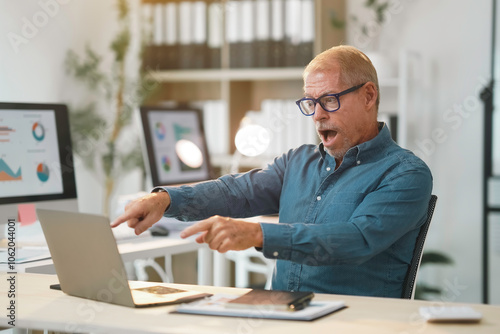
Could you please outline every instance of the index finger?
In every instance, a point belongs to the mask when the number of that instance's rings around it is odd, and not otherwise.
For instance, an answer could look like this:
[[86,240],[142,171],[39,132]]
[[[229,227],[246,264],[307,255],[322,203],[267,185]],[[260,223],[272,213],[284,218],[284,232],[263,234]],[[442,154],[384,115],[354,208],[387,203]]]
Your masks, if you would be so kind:
[[127,221],[133,218],[138,218],[137,215],[138,214],[133,211],[135,210],[130,210],[126,211],[118,217],[111,223],[111,227],[113,228],[118,226]]
[[200,232],[207,231],[213,224],[213,222],[209,219],[204,220],[190,226],[183,230],[180,234],[181,238],[186,238]]

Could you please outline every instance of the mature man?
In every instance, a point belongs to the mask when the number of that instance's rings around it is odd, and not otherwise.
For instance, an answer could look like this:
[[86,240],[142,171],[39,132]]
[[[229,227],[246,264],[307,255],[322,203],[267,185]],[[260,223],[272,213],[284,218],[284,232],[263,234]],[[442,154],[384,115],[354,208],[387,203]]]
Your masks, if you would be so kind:
[[[391,138],[387,125],[376,122],[379,99],[377,74],[369,59],[355,47],[337,46],[320,54],[304,69],[304,98],[297,101],[300,111],[314,121],[321,141],[320,145],[302,145],[276,158],[266,168],[253,170],[247,173],[224,176],[216,180],[188,186],[158,188],[151,194],[130,204],[123,215],[116,219],[113,226],[126,222],[139,234],[154,224],[163,214],[185,220],[203,220],[184,230],[180,236],[186,237],[200,233],[196,241],[209,243],[210,248],[223,252],[258,247],[267,258],[278,259],[271,288],[283,290],[309,290],[317,292],[394,297],[401,297],[403,282],[412,254],[419,228],[424,222],[432,188],[432,176],[426,165],[412,153],[399,147]],[[246,217],[279,212],[279,224],[253,223],[227,217]]]

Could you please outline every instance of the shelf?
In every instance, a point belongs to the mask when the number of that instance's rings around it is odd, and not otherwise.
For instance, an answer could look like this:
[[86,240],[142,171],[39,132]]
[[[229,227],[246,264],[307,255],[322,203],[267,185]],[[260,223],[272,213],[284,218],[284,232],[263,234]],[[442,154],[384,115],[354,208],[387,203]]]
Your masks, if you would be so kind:
[[218,81],[224,80],[231,81],[249,81],[272,80],[302,80],[303,67],[298,68],[259,68],[237,69],[219,69],[197,70],[182,70],[162,71],[150,72],[150,77],[159,82],[183,82],[190,81],[195,82]]
[[[304,68],[300,67],[298,68],[259,68],[237,69],[218,69],[196,70],[181,70],[159,71],[154,71],[150,72],[150,77],[159,82],[195,82],[218,81],[224,80],[231,81],[257,81],[302,80],[302,76]],[[379,85],[382,87],[398,87],[399,83],[399,78],[379,78]]]

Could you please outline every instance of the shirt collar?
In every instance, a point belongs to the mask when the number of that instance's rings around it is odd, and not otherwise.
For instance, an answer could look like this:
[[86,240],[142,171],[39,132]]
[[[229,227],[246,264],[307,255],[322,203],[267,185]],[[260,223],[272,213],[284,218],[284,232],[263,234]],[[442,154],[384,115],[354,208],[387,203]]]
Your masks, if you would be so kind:
[[[379,122],[379,132],[376,137],[368,141],[355,146],[349,149],[344,158],[353,156],[357,156],[356,157],[355,161],[360,161],[365,162],[374,158],[375,157],[388,146],[392,143],[392,138],[389,130],[387,124],[383,122]],[[332,157],[328,155],[324,149],[323,143],[319,143],[319,152],[322,158],[327,160]]]

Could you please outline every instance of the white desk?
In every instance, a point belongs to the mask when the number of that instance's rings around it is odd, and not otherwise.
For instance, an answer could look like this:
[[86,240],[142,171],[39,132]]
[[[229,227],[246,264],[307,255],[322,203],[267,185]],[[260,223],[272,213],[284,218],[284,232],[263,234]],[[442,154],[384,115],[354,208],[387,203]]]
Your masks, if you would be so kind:
[[[57,277],[52,275],[28,274],[17,274],[16,328],[46,329],[55,331],[89,333],[194,333],[198,334],[211,333],[267,333],[271,334],[284,333],[291,334],[320,333],[421,334],[471,333],[478,334],[500,332],[500,306],[471,305],[483,314],[483,318],[479,324],[436,324],[426,323],[419,315],[418,310],[420,306],[436,305],[435,302],[416,301],[399,299],[360,297],[319,294],[314,297],[318,300],[343,300],[348,308],[311,322],[235,318],[177,314],[168,313],[176,307],[169,306],[141,309],[128,308],[69,296],[60,291],[50,290],[49,285],[57,282]],[[7,294],[6,274],[0,274],[0,317],[0,327],[9,323],[6,312]],[[174,285],[181,288],[187,287],[205,292],[239,294],[246,293],[247,289],[198,286]]]
[[[187,239],[182,239],[178,236],[178,232],[173,231],[169,237],[155,237],[151,238],[139,237],[136,239],[126,239],[118,241],[118,248],[124,262],[131,262],[136,260],[160,257],[164,257],[165,261],[165,274],[164,281],[173,281],[171,266],[171,259],[172,255],[196,251],[198,252],[198,285],[230,286],[230,282],[229,261],[225,254],[211,251],[206,244],[197,244],[194,237]],[[247,252],[244,251],[235,253],[231,258],[236,264],[236,281],[239,287],[247,284],[238,282],[248,282],[247,278],[249,271],[245,265],[248,255],[259,256],[251,249]],[[52,260],[41,260],[41,261],[19,264],[15,265],[18,272],[49,274],[55,274],[55,270],[53,265]],[[32,227],[24,228],[22,239],[20,244],[25,244],[37,246],[42,244],[46,245],[39,223],[34,223],[38,226]],[[278,223],[278,216],[257,216],[245,219],[254,222],[263,222]],[[7,265],[0,263],[0,272],[7,272]]]

